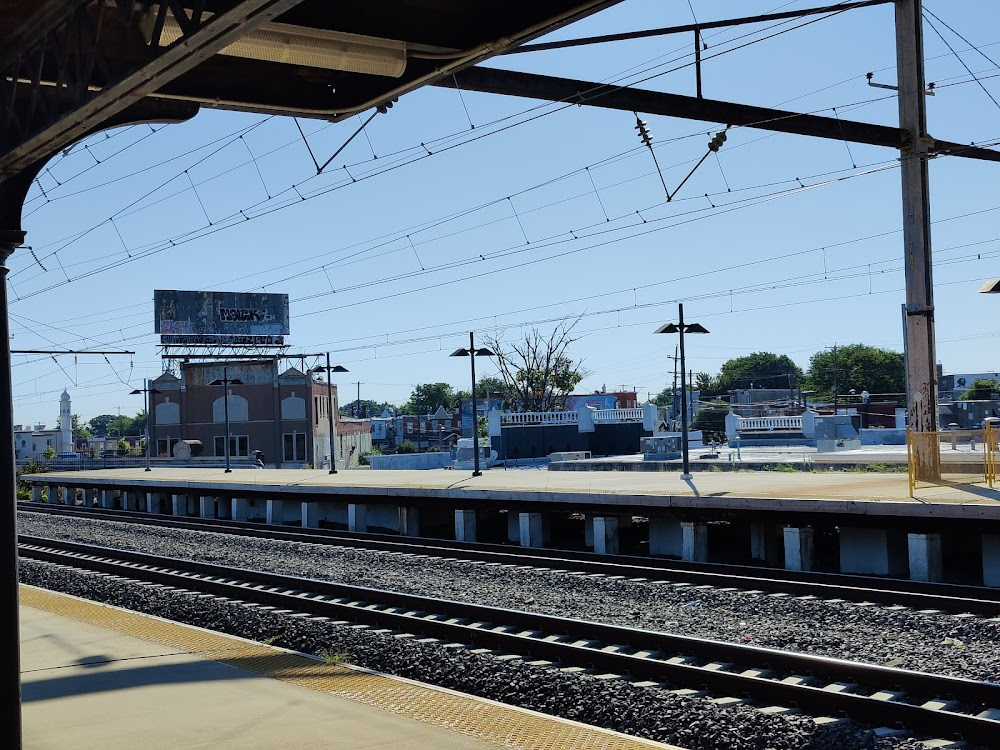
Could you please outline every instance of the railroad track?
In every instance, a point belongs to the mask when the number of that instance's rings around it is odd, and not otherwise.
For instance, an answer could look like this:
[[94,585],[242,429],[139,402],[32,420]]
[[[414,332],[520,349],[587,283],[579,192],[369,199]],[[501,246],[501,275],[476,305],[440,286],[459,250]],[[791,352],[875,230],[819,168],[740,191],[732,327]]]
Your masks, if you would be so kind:
[[19,510],[54,515],[80,517],[195,531],[248,536],[276,540],[411,554],[443,559],[453,559],[589,573],[748,590],[758,590],[799,596],[810,595],[816,598],[861,601],[916,609],[1000,616],[1000,589],[978,586],[938,583],[816,572],[802,572],[753,566],[687,562],[657,558],[616,555],[599,555],[587,552],[474,543],[394,535],[277,526],[224,520],[185,518],[141,512],[51,505],[44,503],[19,503]]
[[875,726],[899,727],[922,735],[994,746],[1000,736],[1000,684],[891,668],[830,658],[519,611],[210,564],[22,535],[18,538],[20,557],[209,595],[329,619],[339,623],[380,628],[388,635],[412,634],[536,660],[690,692],[708,691],[717,703],[750,701],[765,711],[800,710],[817,717],[844,716]]

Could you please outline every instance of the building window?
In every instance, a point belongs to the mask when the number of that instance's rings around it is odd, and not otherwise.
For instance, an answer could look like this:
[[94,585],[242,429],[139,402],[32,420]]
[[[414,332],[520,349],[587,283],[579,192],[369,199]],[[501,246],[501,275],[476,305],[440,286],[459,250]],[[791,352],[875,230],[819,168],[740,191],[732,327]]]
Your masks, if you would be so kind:
[[177,438],[157,439],[157,455],[160,457],[172,457],[174,445],[180,440]]
[[[230,451],[229,455],[232,457],[249,456],[249,438],[245,435],[232,435],[230,438]],[[215,436],[214,441],[215,456],[220,457],[225,457],[225,436]]]
[[289,462],[306,461],[306,433],[289,433],[283,434],[283,460]]

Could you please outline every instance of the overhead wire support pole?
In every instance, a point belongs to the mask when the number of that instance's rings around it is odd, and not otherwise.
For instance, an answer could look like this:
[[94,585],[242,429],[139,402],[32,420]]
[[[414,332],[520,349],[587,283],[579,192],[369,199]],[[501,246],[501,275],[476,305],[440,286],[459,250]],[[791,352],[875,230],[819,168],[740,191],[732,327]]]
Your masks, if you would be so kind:
[[940,454],[935,441],[919,439],[921,433],[935,433],[938,428],[933,288],[931,250],[929,172],[928,163],[931,141],[928,137],[923,63],[922,0],[898,0],[895,10],[899,126],[908,137],[900,150],[903,219],[905,298],[905,330],[908,424],[910,431],[918,436],[913,446],[911,470],[917,480],[934,481],[940,479]]

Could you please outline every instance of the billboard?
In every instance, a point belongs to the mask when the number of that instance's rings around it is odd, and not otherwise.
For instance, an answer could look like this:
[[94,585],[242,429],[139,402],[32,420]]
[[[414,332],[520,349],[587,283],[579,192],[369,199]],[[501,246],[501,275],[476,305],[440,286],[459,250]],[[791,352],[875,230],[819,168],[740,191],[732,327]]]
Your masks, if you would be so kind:
[[154,314],[155,332],[161,335],[161,344],[180,346],[280,346],[284,344],[283,336],[290,334],[288,295],[263,293],[154,290]]
[[[473,429],[472,398],[462,398],[460,406],[462,437],[473,437]],[[489,411],[496,410],[502,410],[503,406],[503,398],[478,398],[476,402],[477,415],[482,419],[486,417]]]

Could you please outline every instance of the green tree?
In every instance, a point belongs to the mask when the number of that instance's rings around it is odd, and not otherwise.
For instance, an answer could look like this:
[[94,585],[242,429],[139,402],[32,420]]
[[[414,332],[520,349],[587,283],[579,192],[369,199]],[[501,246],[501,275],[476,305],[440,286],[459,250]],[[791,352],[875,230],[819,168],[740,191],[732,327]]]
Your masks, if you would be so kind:
[[395,405],[385,402],[379,402],[368,399],[363,399],[359,401],[356,399],[346,404],[341,404],[339,411],[342,416],[353,417],[379,417],[383,412],[388,411],[391,415],[396,409]]
[[424,415],[436,411],[438,407],[453,408],[455,401],[455,392],[450,384],[442,382],[436,383],[420,384],[415,387],[409,399],[400,409],[401,413],[412,415]]
[[780,355],[768,352],[757,352],[751,354],[731,359],[723,363],[718,376],[714,381],[714,393],[723,394],[731,390],[759,387],[779,389],[784,388],[793,388],[803,382],[803,372],[787,355]]
[[106,437],[109,433],[112,424],[117,418],[115,415],[105,414],[93,417],[88,421],[87,426],[95,437]]
[[703,440],[708,443],[714,438],[718,444],[726,441],[725,430],[725,419],[730,410],[730,405],[723,400],[714,400],[708,402],[704,402],[692,421],[692,429],[703,431]]
[[512,405],[523,411],[552,411],[563,406],[566,398],[586,375],[581,363],[576,362],[569,356],[568,349],[577,338],[571,333],[579,319],[570,322],[565,320],[554,328],[549,334],[544,335],[537,329],[533,329],[517,342],[504,342],[498,337],[486,337],[487,347],[493,350],[500,374],[511,397]]
[[971,386],[959,396],[959,400],[965,401],[978,400],[989,400],[993,399],[995,395],[1000,395],[1000,383],[995,379],[986,379],[978,378],[973,381]]
[[[476,387],[476,394],[479,399],[492,398],[502,398],[506,407],[512,400],[510,391],[503,379],[493,376],[485,376],[478,379]],[[452,407],[459,407],[461,400],[471,398],[471,392],[468,390],[460,390],[455,393],[455,399]]]
[[116,445],[116,452],[118,456],[125,456],[129,454],[130,450],[129,444],[124,437],[120,437]]
[[819,351],[810,358],[808,381],[814,391],[821,394],[833,394],[835,377],[838,395],[848,394],[853,387],[858,394],[866,390],[871,394],[900,400],[905,399],[905,365],[902,353],[887,349],[859,344]]
[[85,424],[81,424],[79,415],[73,414],[72,417],[72,433],[74,437],[88,440],[94,437],[93,433],[89,427]]
[[43,452],[43,457],[47,459],[52,459],[56,457],[57,453],[53,446],[48,445]]

